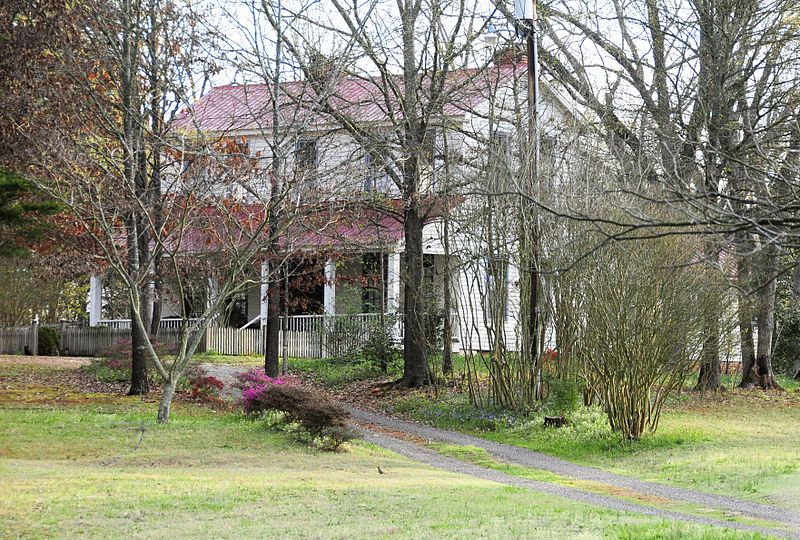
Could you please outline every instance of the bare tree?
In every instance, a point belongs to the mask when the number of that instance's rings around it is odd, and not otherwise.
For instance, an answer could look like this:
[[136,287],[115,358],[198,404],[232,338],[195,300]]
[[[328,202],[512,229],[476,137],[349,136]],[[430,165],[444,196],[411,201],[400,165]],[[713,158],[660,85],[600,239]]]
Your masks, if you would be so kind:
[[[314,92],[313,109],[325,123],[348,133],[365,151],[374,153],[393,182],[402,200],[405,246],[404,319],[404,375],[398,386],[417,387],[431,382],[425,347],[424,317],[425,309],[422,292],[423,268],[422,230],[434,206],[429,203],[435,191],[433,182],[446,109],[469,86],[470,78],[460,79],[450,76],[472,50],[478,32],[470,31],[473,16],[467,4],[413,1],[391,5],[378,2],[361,5],[349,5],[333,0],[334,15],[323,16],[314,3],[292,8],[292,24],[282,35],[287,52]],[[344,80],[366,89],[371,102],[352,103],[339,84]],[[360,117],[358,111],[378,114],[378,122]],[[397,27],[389,23],[393,16],[401,22]]]
[[[795,243],[796,202],[792,185],[797,172],[794,149],[797,118],[798,29],[786,16],[797,11],[796,0],[751,3],[719,1],[703,2],[614,1],[610,3],[579,0],[564,0],[543,6],[541,59],[544,67],[579,106],[589,112],[623,174],[613,190],[679,210],[667,222],[647,211],[629,207],[615,221],[595,213],[559,209],[579,219],[622,226],[614,232],[616,238],[637,237],[642,229],[659,228],[661,234],[701,234],[707,240],[699,250],[710,267],[720,267],[720,254],[737,244],[739,256],[749,257],[754,253],[741,251],[745,246],[768,253],[778,246]],[[717,388],[719,326],[710,307],[704,323],[706,334],[700,386],[706,389]],[[767,325],[774,287],[756,283],[746,287],[758,296],[763,325]],[[763,387],[775,386],[766,357],[762,355]],[[760,349],[765,354],[772,348],[768,332]],[[776,272],[772,268],[764,276],[770,283]],[[764,261],[771,266],[777,259],[768,257]]]
[[[200,87],[209,67],[196,51],[207,43],[195,31],[197,14],[181,4],[163,4],[156,0],[122,0],[118,3],[91,7],[81,28],[84,40],[93,46],[87,50],[59,49],[62,71],[83,89],[85,104],[81,111],[86,129],[60,129],[55,147],[50,139],[28,141],[39,150],[40,160],[34,163],[34,170],[41,171],[39,186],[71,211],[100,252],[102,263],[120,279],[128,297],[134,337],[138,335],[137,343],[162,380],[162,391],[157,420],[167,423],[176,386],[207,328],[231,294],[254,282],[251,269],[260,252],[264,222],[264,203],[220,197],[214,186],[234,181],[250,187],[262,179],[258,168],[239,142],[168,129],[170,116]],[[157,356],[151,331],[155,266],[160,266],[160,278],[169,277],[169,288],[176,298],[182,320],[176,355],[170,360]],[[184,302],[191,289],[210,280],[215,291],[193,319]],[[93,70],[73,69],[84,62],[72,62],[71,54],[91,55]]]

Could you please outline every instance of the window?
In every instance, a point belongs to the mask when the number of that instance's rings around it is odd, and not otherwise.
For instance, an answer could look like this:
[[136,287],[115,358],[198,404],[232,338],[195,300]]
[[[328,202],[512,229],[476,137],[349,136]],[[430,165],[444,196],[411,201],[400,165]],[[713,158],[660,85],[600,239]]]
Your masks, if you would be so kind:
[[508,133],[500,131],[495,131],[489,136],[486,160],[485,178],[491,188],[500,191],[506,190],[512,179],[513,164],[511,162],[511,139]]
[[422,152],[422,160],[432,165],[436,157],[437,146],[436,145],[437,131],[434,127],[426,130],[424,139],[422,145],[423,149]]
[[558,164],[557,147],[557,139],[551,136],[543,135],[540,142],[540,162],[539,166],[543,170],[550,172],[555,170]]
[[238,292],[230,297],[226,302],[226,313],[228,326],[238,328],[240,328],[248,323],[248,303],[247,294],[244,292]]
[[185,292],[183,301],[184,307],[184,316],[190,318],[196,318],[202,315],[207,305],[206,298],[206,291],[202,289],[191,289],[191,288]]
[[436,147],[437,132],[436,128],[426,129],[419,158],[420,162],[420,168],[423,174],[423,177],[427,179],[428,188],[433,191],[436,191],[436,183],[435,162],[437,155],[437,145]]
[[490,146],[490,160],[494,160],[501,163],[509,157],[510,153],[510,137],[508,133],[496,131],[491,135]]
[[376,191],[384,186],[386,177],[383,161],[375,154],[371,152],[367,152],[364,158],[365,170],[364,187],[364,191]]
[[317,167],[317,161],[318,157],[317,150],[317,139],[299,139],[295,146],[295,166],[297,171],[302,172],[306,172],[315,171]]
[[[381,300],[381,295],[383,294],[383,303],[384,309],[386,304],[386,288],[388,265],[388,256],[377,253],[368,253],[363,255],[361,259],[362,269],[362,313],[379,313],[382,307]],[[383,258],[383,264],[381,264],[381,258]]]

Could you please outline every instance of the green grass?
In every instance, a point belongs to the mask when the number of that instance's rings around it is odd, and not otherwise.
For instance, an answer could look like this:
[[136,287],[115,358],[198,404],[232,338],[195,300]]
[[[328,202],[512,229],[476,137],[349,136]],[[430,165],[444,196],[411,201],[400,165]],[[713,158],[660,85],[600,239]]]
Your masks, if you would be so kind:
[[536,481],[560,484],[569,487],[622,499],[641,505],[723,520],[730,520],[752,525],[780,529],[786,526],[782,524],[744,516],[732,516],[723,509],[706,507],[693,503],[666,499],[595,481],[583,480],[560,475],[539,469],[517,465],[496,460],[487,450],[478,447],[432,442],[427,445],[442,454],[511,475]]
[[221,364],[225,364],[243,366],[252,366],[254,367],[263,366],[264,362],[263,356],[236,356],[222,355],[212,351],[201,353],[197,353],[193,355],[192,362],[200,363]]
[[570,416],[571,426],[559,429],[542,427],[542,414],[536,414],[525,420],[515,419],[501,413],[476,411],[466,403],[464,396],[453,396],[437,401],[418,393],[400,401],[395,409],[417,419],[442,427],[470,432],[490,440],[512,444],[630,476],[793,507],[800,507],[800,490],[795,483],[800,477],[800,454],[797,450],[797,442],[800,438],[800,400],[795,389],[779,393],[728,391],[719,396],[683,396],[671,401],[662,416],[657,433],[647,435],[637,442],[629,442],[610,430],[601,410],[581,410]]
[[[723,372],[720,377],[721,385],[728,389],[733,389],[741,382],[741,374],[737,373],[725,373]],[[800,382],[790,377],[783,374],[779,374],[774,377],[783,389],[790,391],[800,389]],[[697,374],[696,373],[688,377],[685,383],[686,388],[693,388],[697,381]],[[723,371],[725,367],[723,363]]]
[[[20,390],[0,403],[0,537],[53,538],[57,537],[126,538],[264,537],[303,538],[397,537],[402,538],[439,537],[631,538],[646,535],[651,538],[759,538],[754,535],[664,521],[648,517],[605,510],[538,493],[435,470],[364,443],[356,443],[343,453],[323,453],[306,448],[239,416],[188,403],[176,402],[170,424],[162,427],[153,422],[155,403],[139,399],[96,395],[76,395],[54,407],[50,393],[35,394],[35,387],[15,382],[13,375],[0,366],[4,386]],[[23,400],[22,392],[34,393]]]
[[[580,411],[572,416],[573,425],[566,429],[543,429],[541,414],[535,415],[527,422],[506,421],[501,411],[478,412],[466,402],[466,396],[444,393],[437,399],[427,393],[413,392],[393,403],[394,411],[442,427],[470,432],[489,439],[526,447],[577,462],[640,478],[800,508],[800,488],[794,487],[800,478],[800,453],[796,449],[796,441],[800,440],[800,383],[785,377],[777,377],[785,392],[740,391],[735,389],[740,375],[722,375],[722,383],[729,389],[720,396],[681,395],[669,401],[656,433],[647,435],[637,442],[629,442],[610,430],[602,412]],[[290,367],[327,386],[339,387],[349,382],[375,377],[376,373],[363,366],[325,360],[292,359]],[[456,370],[464,368],[464,356],[454,355]]]
[[289,360],[289,368],[292,373],[296,373],[309,378],[315,382],[329,387],[336,388],[348,383],[372,379],[397,378],[401,373],[396,366],[392,366],[385,375],[375,366],[365,362],[358,362],[342,359],[306,359],[294,358]]

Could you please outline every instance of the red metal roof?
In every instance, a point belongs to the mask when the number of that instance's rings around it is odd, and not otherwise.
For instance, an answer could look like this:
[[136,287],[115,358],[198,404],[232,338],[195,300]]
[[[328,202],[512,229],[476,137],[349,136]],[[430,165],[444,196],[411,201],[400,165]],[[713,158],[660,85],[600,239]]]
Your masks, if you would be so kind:
[[[369,204],[337,203],[310,205],[299,208],[280,225],[280,242],[282,249],[290,252],[314,250],[322,252],[333,251],[356,251],[392,246],[403,240],[404,233],[402,201],[394,199],[373,206]],[[243,245],[257,235],[256,243],[262,247],[266,246],[265,208],[260,205],[233,202],[229,205],[198,207],[195,216],[180,236],[180,247],[176,246],[178,236],[172,236],[168,242],[173,248],[185,252],[206,252],[233,249]],[[439,214],[440,209],[435,201],[427,201],[429,220]]]
[[[269,130],[272,126],[272,99],[271,86],[263,84],[217,86],[190,107],[180,112],[173,125],[180,128],[214,132],[257,130]],[[381,89],[388,87],[376,78],[350,77],[342,78],[332,91],[330,103],[339,112],[346,114],[358,122],[370,123],[390,120],[390,114],[394,115],[394,120],[402,119],[401,106],[396,95],[387,100]],[[525,63],[501,63],[489,70],[461,69],[452,71],[447,80],[449,101],[441,106],[444,117],[461,117],[482,100],[488,99],[490,91],[500,80],[525,73]],[[319,108],[315,93],[304,80],[281,83],[280,102],[280,126],[323,126],[329,123],[325,113]],[[398,76],[392,84],[402,92],[402,79]],[[423,77],[423,89],[426,82]]]

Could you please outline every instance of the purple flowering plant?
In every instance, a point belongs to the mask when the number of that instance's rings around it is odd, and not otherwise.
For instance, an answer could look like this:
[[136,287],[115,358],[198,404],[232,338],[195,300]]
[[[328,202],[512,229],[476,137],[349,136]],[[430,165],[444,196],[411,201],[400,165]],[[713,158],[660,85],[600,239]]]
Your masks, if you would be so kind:
[[239,381],[238,385],[242,390],[242,408],[246,414],[252,414],[260,409],[259,404],[262,398],[273,386],[290,385],[296,385],[299,381],[295,376],[281,376],[273,378],[269,376],[260,368],[255,368],[241,374],[237,377]]

